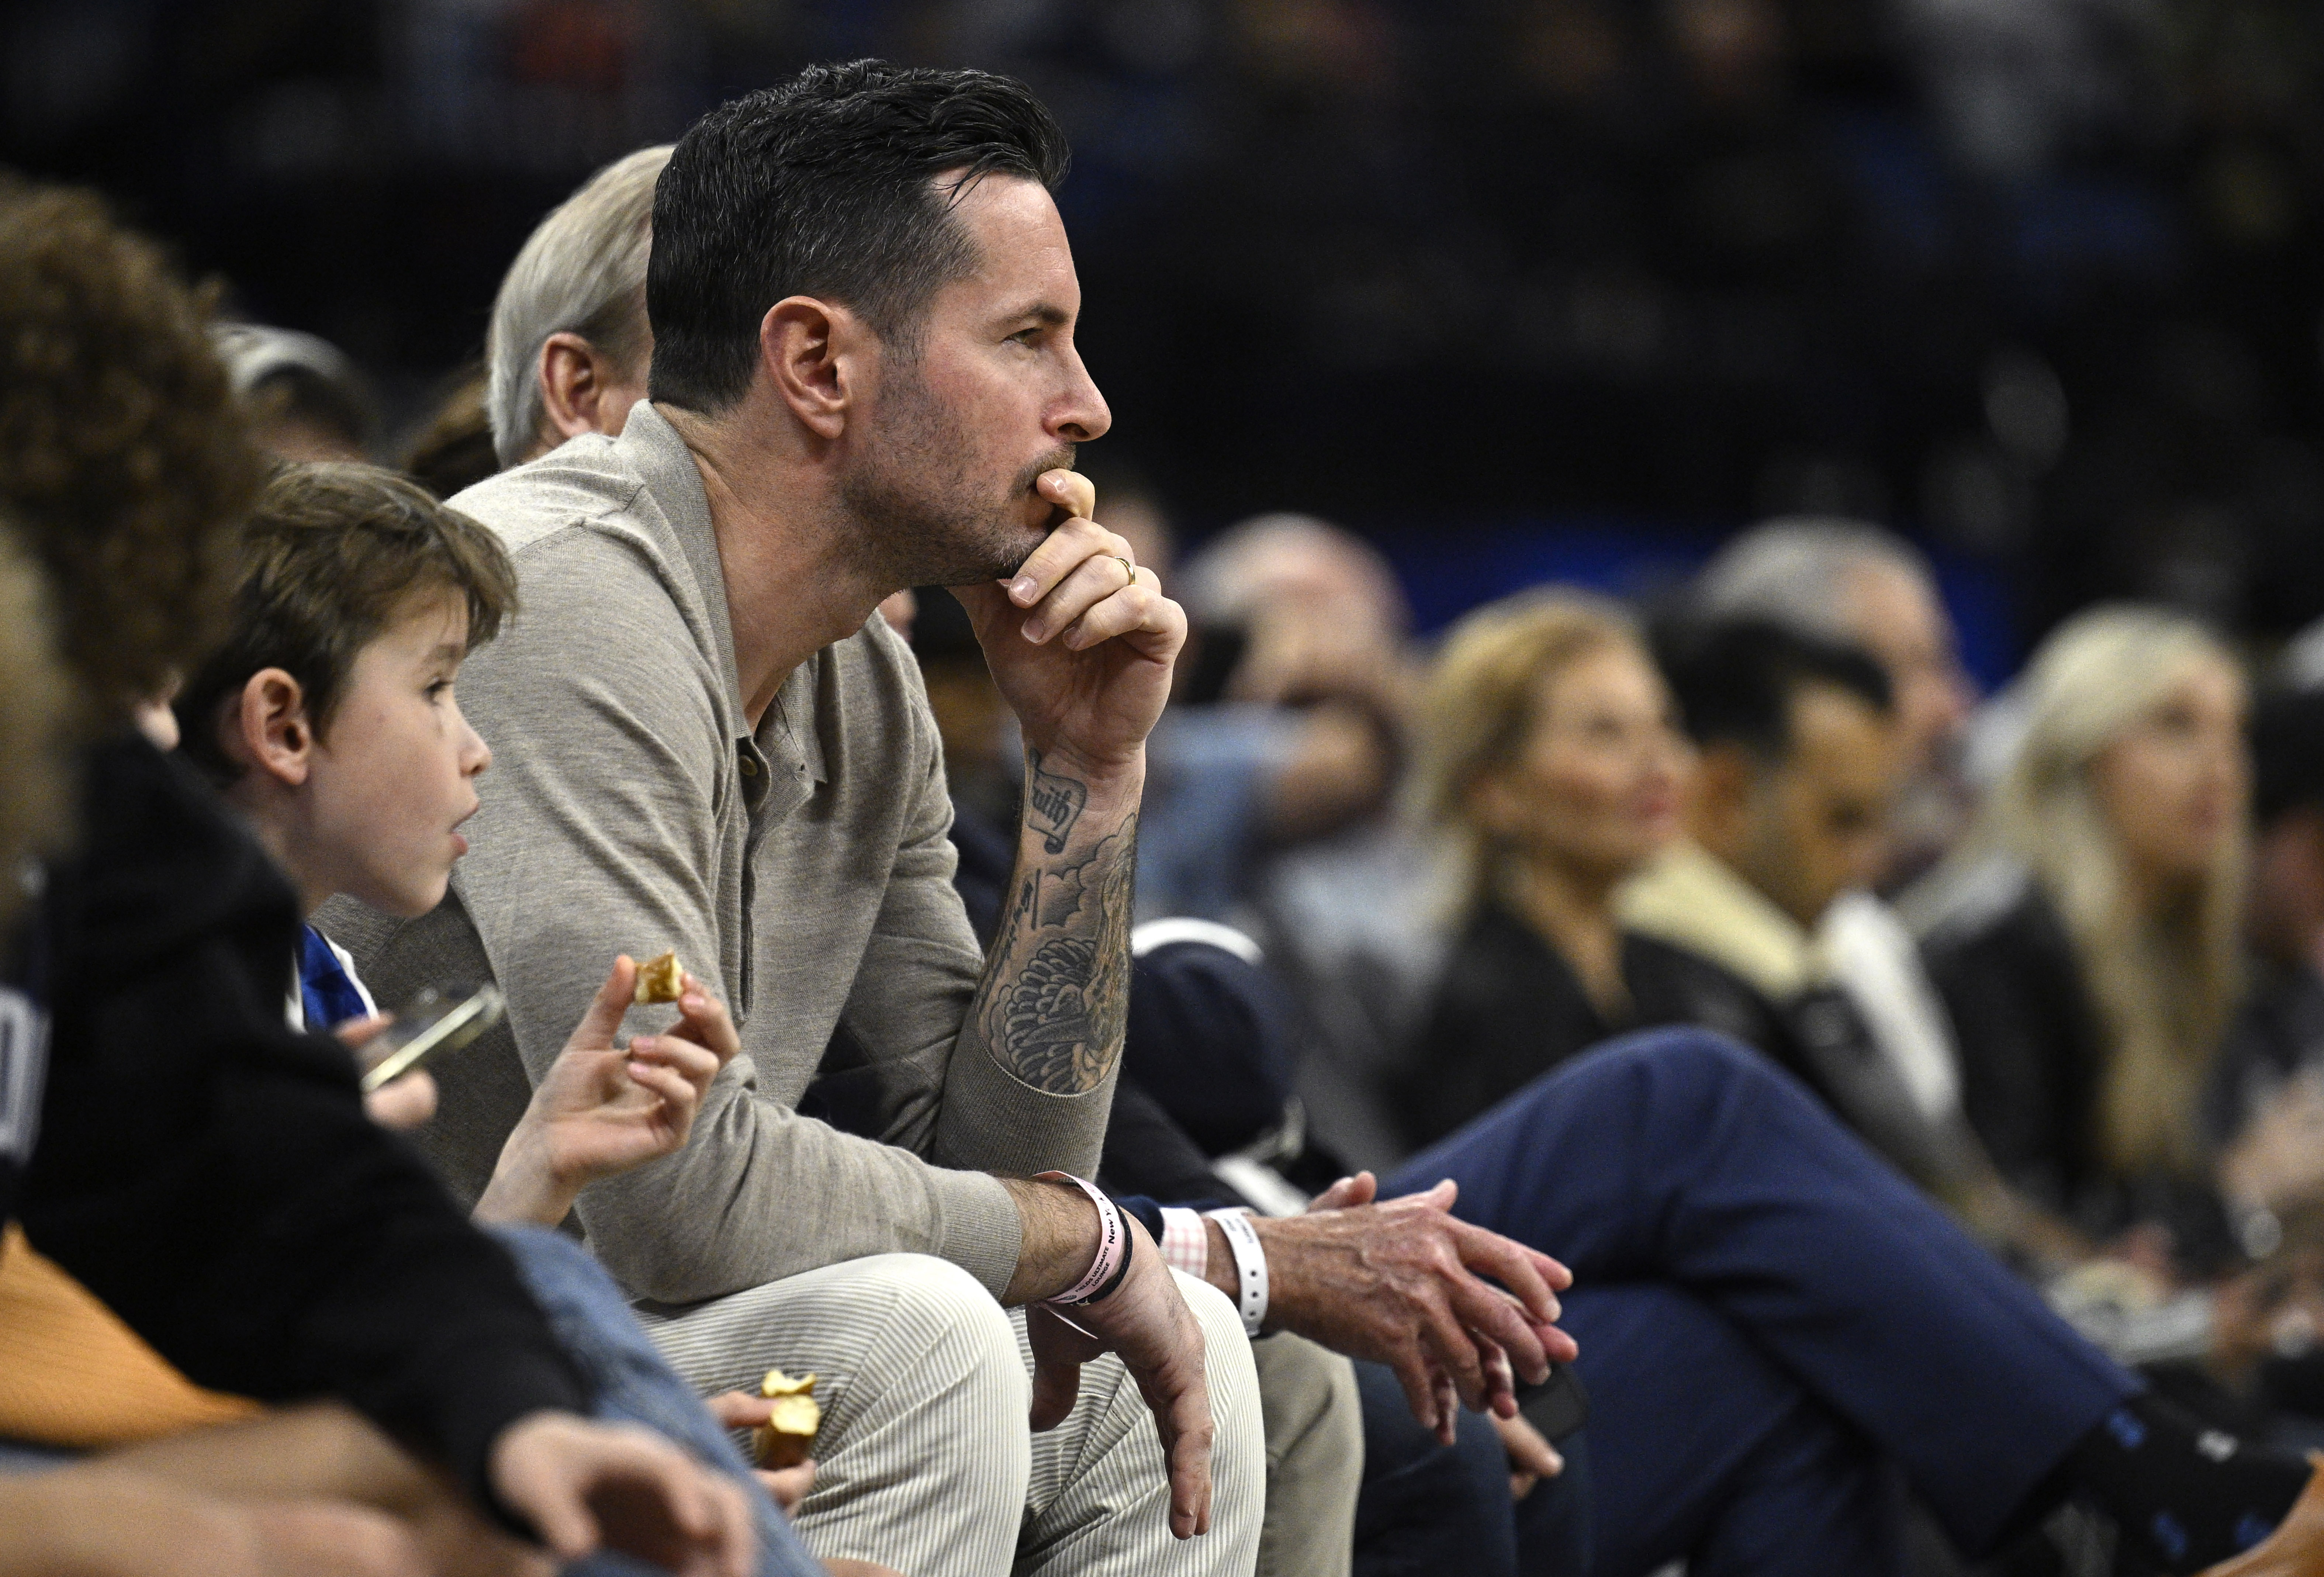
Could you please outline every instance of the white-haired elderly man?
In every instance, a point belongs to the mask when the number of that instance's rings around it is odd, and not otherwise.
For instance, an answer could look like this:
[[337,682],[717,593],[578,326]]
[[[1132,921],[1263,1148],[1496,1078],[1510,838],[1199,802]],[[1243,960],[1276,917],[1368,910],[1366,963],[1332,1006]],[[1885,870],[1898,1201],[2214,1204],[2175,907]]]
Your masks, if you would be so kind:
[[632,407],[645,397],[653,344],[644,300],[655,185],[673,150],[666,143],[638,150],[603,168],[539,225],[511,265],[495,300],[487,334],[486,406],[496,454],[503,467],[530,460],[584,433],[621,434]]

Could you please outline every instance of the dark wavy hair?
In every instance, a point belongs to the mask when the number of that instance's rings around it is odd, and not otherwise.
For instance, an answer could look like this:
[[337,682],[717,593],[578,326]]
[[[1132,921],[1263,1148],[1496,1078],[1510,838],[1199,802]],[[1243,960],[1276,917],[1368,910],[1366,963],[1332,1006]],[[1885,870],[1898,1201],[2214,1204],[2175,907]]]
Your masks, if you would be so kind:
[[67,675],[55,658],[46,580],[8,521],[0,518],[0,927],[15,918],[28,893],[21,876],[28,860],[66,846],[71,822],[69,800],[70,688]]
[[121,227],[94,193],[32,183],[0,171],[0,501],[49,579],[61,659],[77,680],[90,727],[116,724],[134,703],[159,696],[197,664],[220,632],[232,579],[234,532],[263,480],[264,467],[208,337],[211,293],[191,290],[156,244]]
[[[798,294],[846,304],[886,340],[909,351],[929,296],[977,265],[972,244],[951,210],[959,192],[991,173],[1058,185],[1070,161],[1066,138],[1053,116],[1021,82],[980,70],[908,68],[870,60],[812,68],[709,112],[679,140],[656,186],[646,300],[655,344],[649,386],[653,399],[711,414],[731,406],[748,387],[758,355],[759,324],[776,301]],[[940,191],[934,178],[958,171],[959,183]]]

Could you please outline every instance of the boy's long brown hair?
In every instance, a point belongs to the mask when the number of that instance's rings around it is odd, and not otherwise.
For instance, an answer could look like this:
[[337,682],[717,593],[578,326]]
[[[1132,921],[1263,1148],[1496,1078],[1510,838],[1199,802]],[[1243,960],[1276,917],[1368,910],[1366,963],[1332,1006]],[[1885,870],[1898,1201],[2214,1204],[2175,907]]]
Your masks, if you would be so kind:
[[220,782],[232,782],[242,771],[221,741],[226,716],[254,674],[280,668],[300,682],[310,724],[321,737],[342,698],[359,652],[397,620],[416,595],[449,593],[466,602],[469,649],[491,640],[516,605],[516,573],[505,551],[490,530],[398,475],[366,464],[330,463],[286,466],[271,480],[241,535],[241,573],[226,638],[180,695],[177,705],[185,754]]

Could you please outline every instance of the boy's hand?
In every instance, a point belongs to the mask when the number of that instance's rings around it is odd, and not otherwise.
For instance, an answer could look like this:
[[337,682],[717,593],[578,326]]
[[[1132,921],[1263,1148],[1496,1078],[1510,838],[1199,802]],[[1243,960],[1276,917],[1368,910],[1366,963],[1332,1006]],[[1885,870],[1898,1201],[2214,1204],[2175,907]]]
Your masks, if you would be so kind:
[[708,1084],[741,1048],[728,1012],[689,974],[684,977],[678,1023],[669,1033],[632,1038],[626,1048],[616,1049],[613,1039],[634,995],[637,965],[626,955],[620,956],[584,1019],[539,1084],[525,1114],[509,1138],[491,1183],[474,1213],[481,1220],[557,1225],[583,1185],[682,1148]]
[[[770,1421],[773,1406],[772,1399],[738,1390],[716,1394],[706,1399],[706,1406],[722,1426],[729,1430],[755,1429]],[[792,1515],[812,1488],[816,1466],[811,1457],[793,1467],[780,1470],[755,1469],[755,1475],[786,1515]]]
[[492,1447],[489,1471],[493,1489],[503,1504],[529,1519],[550,1550],[563,1561],[575,1561],[601,1548],[616,1549],[684,1577],[748,1577],[755,1563],[756,1544],[750,1509],[740,1485],[700,1465],[659,1435],[637,1426],[598,1424],[567,1413],[541,1412],[527,1416],[507,1428]]
[[[392,1130],[403,1131],[420,1128],[431,1119],[438,1107],[438,1088],[426,1070],[415,1070],[364,1096],[365,1111],[374,1122]],[[378,1059],[361,1056],[361,1050],[392,1021],[391,1016],[376,1013],[343,1021],[333,1028],[333,1034],[356,1056],[358,1063],[366,1065]]]

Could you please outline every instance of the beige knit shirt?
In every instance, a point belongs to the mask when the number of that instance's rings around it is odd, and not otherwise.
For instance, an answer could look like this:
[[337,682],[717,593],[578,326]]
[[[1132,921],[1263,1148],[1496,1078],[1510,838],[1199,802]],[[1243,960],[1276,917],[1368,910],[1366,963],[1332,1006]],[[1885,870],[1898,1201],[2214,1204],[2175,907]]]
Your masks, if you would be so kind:
[[[443,1111],[423,1140],[458,1190],[477,1195],[536,1079],[556,1056],[618,952],[643,959],[669,948],[734,1010],[745,1053],[715,1081],[685,1151],[585,1191],[576,1212],[592,1248],[636,1297],[687,1303],[851,1258],[903,1250],[947,1258],[998,1293],[1011,1277],[1020,1244],[1016,1209],[991,1172],[1094,1171],[1112,1087],[1058,1097],[1026,1086],[983,1051],[954,1051],[983,961],[950,880],[954,865],[939,742],[911,653],[878,617],[794,670],[754,733],[743,719],[720,561],[701,479],[681,438],[650,404],[639,405],[620,440],[589,437],[466,491],[453,503],[498,532],[519,567],[522,612],[464,668],[456,693],[494,753],[450,899],[427,918],[398,926],[342,899],[318,917],[389,1007],[420,989],[495,980],[510,1000],[510,1026],[439,1065]],[[841,1089],[859,1139],[794,1111],[836,1034],[850,1044]],[[633,1011],[632,1030],[665,1028],[670,1009]]]

